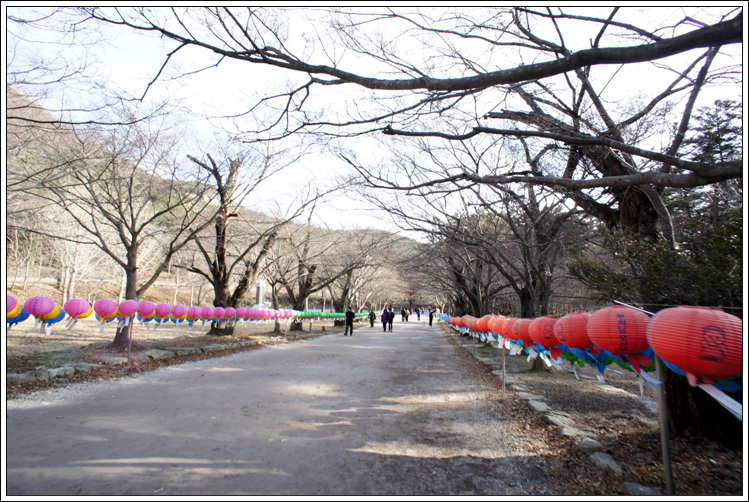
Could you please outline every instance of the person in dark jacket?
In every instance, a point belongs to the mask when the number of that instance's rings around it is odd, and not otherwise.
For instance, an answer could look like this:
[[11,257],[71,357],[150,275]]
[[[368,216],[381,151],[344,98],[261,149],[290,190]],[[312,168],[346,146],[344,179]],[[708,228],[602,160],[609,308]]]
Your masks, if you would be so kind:
[[369,314],[370,326],[373,327],[375,322],[376,316],[375,312],[372,310],[370,310]]
[[355,316],[354,312],[353,312],[351,307],[349,306],[347,309],[345,316],[345,325],[344,336],[347,336],[347,333],[351,333],[348,336],[353,336],[353,327]]
[[435,314],[434,309],[431,309],[430,307],[429,314],[429,326],[432,326],[433,319]]
[[389,332],[392,332],[393,322],[395,317],[395,313],[393,312],[393,308],[391,307],[388,312],[388,328]]

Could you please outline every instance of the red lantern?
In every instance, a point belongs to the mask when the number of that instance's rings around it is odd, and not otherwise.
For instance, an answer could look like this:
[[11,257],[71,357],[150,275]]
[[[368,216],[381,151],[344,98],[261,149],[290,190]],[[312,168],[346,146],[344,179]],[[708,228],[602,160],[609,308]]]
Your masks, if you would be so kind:
[[466,315],[462,317],[464,321],[464,326],[468,328],[473,331],[475,330],[475,325],[477,320],[474,316]]
[[646,335],[646,328],[649,321],[649,315],[627,306],[616,305],[604,308],[592,314],[588,320],[587,332],[591,342],[601,349],[620,357],[629,354],[636,354],[645,350],[649,347]]
[[676,366],[687,374],[694,375],[705,381],[718,381],[735,377],[742,372],[742,319],[715,308],[681,306],[662,310],[651,319],[647,327],[647,340],[657,355],[666,361]]
[[502,327],[506,319],[504,316],[493,316],[488,323],[488,329],[493,332],[501,336],[502,334]]
[[582,349],[590,346],[591,342],[587,332],[587,326],[590,314],[586,312],[577,312],[568,314],[557,320],[554,326],[554,334],[560,343],[570,348],[575,348]]
[[513,318],[509,318],[505,320],[505,321],[502,325],[502,331],[501,335],[506,338],[512,339],[513,338],[512,327],[513,323],[518,319]]
[[528,329],[531,339],[543,347],[550,348],[561,344],[554,334],[554,325],[558,319],[550,316],[543,316],[535,319],[529,325]]
[[533,320],[534,319],[524,318],[516,321],[512,327],[515,339],[523,341],[526,346],[533,343],[532,339],[529,332],[529,327]]
[[476,320],[474,331],[481,332],[485,333],[489,331],[488,324],[490,320],[495,316],[491,315],[486,315]]

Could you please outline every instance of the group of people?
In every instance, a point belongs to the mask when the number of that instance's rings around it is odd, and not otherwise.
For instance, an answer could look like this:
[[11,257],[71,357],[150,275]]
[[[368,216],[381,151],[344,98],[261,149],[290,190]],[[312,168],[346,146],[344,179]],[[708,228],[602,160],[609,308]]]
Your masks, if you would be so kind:
[[[392,307],[389,309],[384,309],[381,316],[381,320],[383,324],[383,332],[392,331],[393,321],[395,316]],[[353,326],[355,315],[351,307],[348,307],[346,312],[344,336],[353,336]],[[377,316],[374,311],[370,310],[369,314],[370,326],[374,328],[374,323]]]
[[[383,332],[392,332],[394,318],[396,317],[392,307],[388,309],[383,309],[380,319],[383,325]],[[355,314],[350,306],[347,309],[345,316],[345,323],[344,336],[353,336],[353,329],[355,317]],[[374,311],[370,310],[369,314],[370,326],[374,328],[374,323],[377,316]],[[402,321],[408,322],[408,316],[411,310],[402,309],[401,313],[402,317]],[[435,310],[430,308],[429,311],[429,326],[432,326],[433,319],[436,312]],[[421,309],[417,308],[415,311],[418,320],[420,321]]]
[[[383,332],[392,332],[394,318],[396,317],[392,307],[383,309],[380,319],[383,325]],[[345,337],[349,332],[351,337],[353,334],[353,326],[354,314],[350,306],[346,314],[346,327],[344,333]],[[372,310],[370,310],[369,315],[370,326],[374,327],[375,320],[377,319],[377,314]],[[402,309],[401,313],[402,321],[408,322],[408,316],[411,310]],[[437,310],[429,308],[429,326],[432,326],[433,318]],[[417,320],[420,321],[421,309],[417,308],[415,312],[417,316]]]

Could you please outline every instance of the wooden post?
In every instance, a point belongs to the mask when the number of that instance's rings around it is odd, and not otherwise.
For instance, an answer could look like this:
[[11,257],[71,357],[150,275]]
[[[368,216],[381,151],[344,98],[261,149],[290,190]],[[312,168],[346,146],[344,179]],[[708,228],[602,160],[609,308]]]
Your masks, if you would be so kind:
[[[666,495],[673,495],[673,486],[670,456],[668,421],[668,413],[665,386],[665,383],[659,386],[658,393],[659,413],[661,434],[662,452],[664,475],[666,487]],[[664,382],[663,368],[663,364],[659,357],[655,356],[656,373],[656,377],[659,381]]]

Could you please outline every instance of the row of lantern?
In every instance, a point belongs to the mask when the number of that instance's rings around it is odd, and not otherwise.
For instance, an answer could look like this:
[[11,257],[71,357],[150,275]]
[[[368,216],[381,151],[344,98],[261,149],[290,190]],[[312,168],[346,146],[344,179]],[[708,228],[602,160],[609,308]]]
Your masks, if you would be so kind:
[[[181,323],[186,322],[191,330],[195,322],[201,321],[203,326],[208,322],[218,323],[221,327],[228,323],[240,321],[315,320],[344,317],[345,313],[305,312],[287,309],[281,310],[257,309],[253,308],[211,307],[172,305],[166,303],[156,304],[146,301],[127,300],[119,303],[106,299],[97,300],[92,306],[85,299],[70,299],[61,307],[48,297],[34,297],[28,300],[22,306],[12,295],[6,295],[6,307],[8,328],[33,316],[35,320],[35,331],[40,321],[42,326],[40,332],[58,322],[68,315],[67,329],[70,330],[78,320],[95,314],[101,332],[105,324],[118,320],[121,328],[138,319],[142,324],[154,322],[153,330],[169,320],[175,324],[174,329]],[[366,314],[355,314],[360,317]]]
[[742,374],[742,319],[716,308],[683,306],[664,309],[652,316],[631,307],[616,305],[601,309],[593,313],[577,312],[558,318],[547,316],[530,319],[489,315],[479,318],[468,316],[457,317],[439,316],[460,331],[476,333],[482,340],[491,336],[502,339],[501,343],[511,349],[511,354],[517,354],[524,350],[532,357],[542,356],[546,362],[560,365],[563,359],[576,364],[589,363],[602,375],[606,364],[613,362],[642,374],[642,369],[652,370],[655,355],[662,359],[670,369],[687,377],[692,387],[701,382],[718,384],[726,391],[735,390],[736,384],[730,381]]

